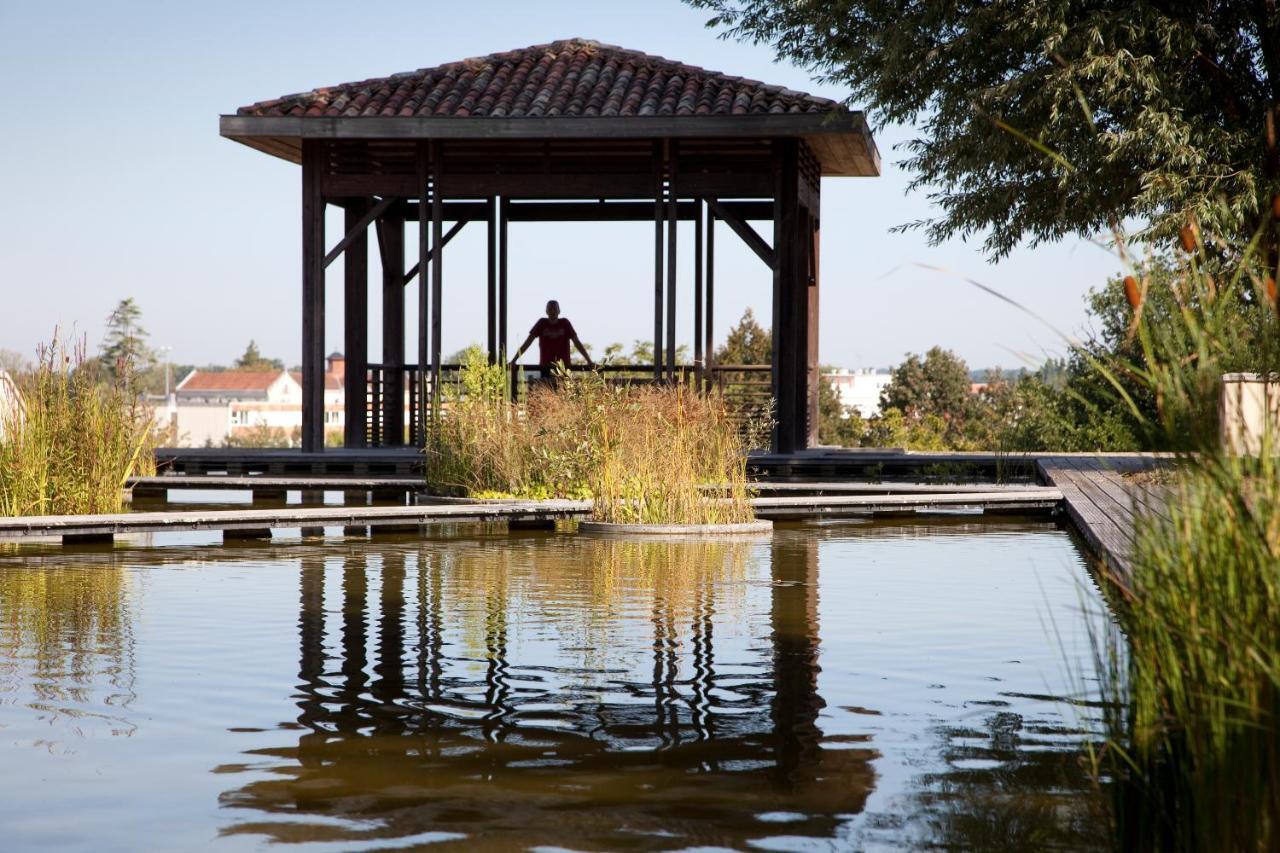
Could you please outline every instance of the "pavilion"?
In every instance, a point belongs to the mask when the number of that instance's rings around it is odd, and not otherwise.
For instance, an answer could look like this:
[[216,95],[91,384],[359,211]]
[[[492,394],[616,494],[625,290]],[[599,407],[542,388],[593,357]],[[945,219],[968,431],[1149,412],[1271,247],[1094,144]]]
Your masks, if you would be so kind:
[[[791,453],[817,442],[820,182],[824,176],[878,176],[879,156],[863,115],[833,101],[597,42],[571,39],[258,102],[220,118],[220,135],[302,166],[302,450],[319,451],[324,447],[325,268],[344,257],[344,344],[347,377],[369,376],[346,384],[345,446],[359,448],[426,442],[440,377],[445,246],[469,222],[483,222],[487,230],[487,348],[492,361],[507,353],[508,224],[533,221],[652,221],[654,232],[653,378],[676,377],[677,223],[691,220],[696,228],[693,266],[694,369],[702,378],[710,369],[714,304],[714,222],[721,221],[773,271],[771,392],[775,403],[774,451]],[[382,359],[371,362],[368,350],[368,228],[373,225],[382,266]],[[416,364],[406,359],[406,287],[417,278]],[[345,210],[345,233],[330,246],[325,239],[325,209],[330,203]],[[405,259],[406,223],[417,223],[419,252],[411,266]],[[766,240],[749,222],[772,222],[772,240]]]

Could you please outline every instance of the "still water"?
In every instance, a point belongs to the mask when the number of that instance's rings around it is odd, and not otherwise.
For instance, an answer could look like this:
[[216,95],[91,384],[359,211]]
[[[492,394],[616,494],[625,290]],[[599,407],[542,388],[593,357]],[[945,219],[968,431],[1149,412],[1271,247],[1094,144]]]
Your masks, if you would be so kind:
[[563,534],[455,531],[430,538],[326,539],[227,548],[192,534],[184,547],[126,547],[104,552],[0,551],[0,850],[140,850],[669,850],[1088,849],[1106,846],[1104,799],[1092,786],[1082,752],[1099,727],[1088,697],[1088,624],[1100,608],[1084,562],[1066,533],[1051,524],[845,524],[780,527],[769,542],[644,544]]

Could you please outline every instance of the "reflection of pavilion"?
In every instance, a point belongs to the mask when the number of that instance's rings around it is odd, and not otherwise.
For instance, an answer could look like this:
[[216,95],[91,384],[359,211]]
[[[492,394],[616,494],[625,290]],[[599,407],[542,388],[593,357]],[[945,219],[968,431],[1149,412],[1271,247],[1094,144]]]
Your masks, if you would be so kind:
[[[829,837],[842,816],[861,810],[873,780],[869,750],[822,749],[818,715],[824,703],[818,693],[817,544],[813,539],[773,544],[769,625],[753,626],[752,637],[769,637],[772,649],[749,674],[717,671],[715,622],[718,589],[707,572],[679,596],[654,594],[651,609],[652,637],[638,644],[652,659],[651,677],[640,678],[522,662],[510,625],[512,597],[500,575],[445,611],[446,581],[440,551],[383,552],[380,589],[372,602],[365,555],[348,556],[342,573],[340,626],[325,623],[323,562],[304,560],[301,575],[298,743],[254,753],[268,758],[272,776],[222,795],[222,805],[261,811],[263,819],[242,821],[227,832],[264,834],[273,840],[370,841],[449,831],[497,839],[615,847],[620,833],[667,833],[666,842],[738,844],[782,830],[754,818],[765,812],[797,813],[784,834]],[[481,623],[483,659],[458,655],[445,637],[446,628],[468,618]],[[605,688],[583,686],[593,677],[605,678]]]

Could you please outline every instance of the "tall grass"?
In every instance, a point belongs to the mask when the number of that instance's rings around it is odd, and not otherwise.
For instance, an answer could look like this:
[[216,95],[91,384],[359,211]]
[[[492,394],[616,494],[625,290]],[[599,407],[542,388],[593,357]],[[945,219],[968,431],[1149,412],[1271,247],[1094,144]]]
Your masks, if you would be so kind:
[[41,349],[36,366],[14,379],[21,401],[7,413],[0,436],[0,514],[12,515],[81,514],[120,512],[123,508],[123,491],[129,475],[153,473],[151,414],[130,390],[127,380],[104,381],[86,357],[83,342],[69,350],[56,336],[52,344]]
[[[443,415],[428,450],[427,479],[439,490],[482,496],[504,494],[526,497],[593,498],[595,519],[614,522],[707,524],[750,520],[743,442],[722,398],[714,394],[699,394],[689,385],[611,384],[594,373],[562,375],[554,386],[533,386],[523,408],[506,399],[506,369],[474,355],[464,361],[457,384],[446,390]],[[725,486],[708,495],[707,485]]]
[[1151,282],[1132,278],[1133,334],[1142,356],[1131,363],[1096,363],[1097,370],[1116,390],[1117,404],[1137,408],[1128,390],[1136,388],[1155,397],[1157,413],[1145,423],[1180,451],[1162,510],[1139,513],[1130,572],[1105,574],[1119,621],[1098,646],[1098,672],[1109,709],[1103,767],[1114,783],[1117,848],[1127,850],[1208,850],[1259,851],[1280,849],[1280,544],[1280,467],[1275,456],[1278,435],[1266,435],[1260,457],[1235,457],[1223,451],[1218,440],[1217,403],[1224,363],[1237,364],[1242,338],[1251,328],[1255,336],[1249,343],[1253,369],[1266,375],[1280,368],[1280,330],[1273,293],[1244,250],[1230,266],[1208,271],[1202,250],[1189,254],[1170,283],[1177,310],[1156,320],[1144,313]]

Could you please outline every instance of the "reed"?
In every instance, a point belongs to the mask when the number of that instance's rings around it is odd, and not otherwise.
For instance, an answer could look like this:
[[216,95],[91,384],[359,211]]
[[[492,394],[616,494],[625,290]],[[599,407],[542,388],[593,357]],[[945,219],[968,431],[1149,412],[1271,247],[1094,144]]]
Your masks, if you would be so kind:
[[[699,394],[690,385],[610,384],[594,373],[561,375],[554,387],[531,388],[524,408],[507,401],[505,368],[486,364],[482,356],[471,356],[463,362],[458,383],[446,391],[443,415],[428,453],[428,478],[436,490],[480,496],[508,495],[539,498],[593,498],[596,520],[631,523],[711,524],[752,520],[745,467],[745,446],[723,400],[717,394]],[[707,485],[723,487],[708,495]]]
[[[1159,283],[1133,278],[1133,328],[1140,356],[1131,363],[1099,363],[1095,366],[1117,391],[1117,404],[1137,408],[1127,390],[1135,388],[1151,395],[1158,405],[1145,424],[1180,452],[1163,511],[1138,517],[1131,570],[1127,575],[1105,574],[1119,619],[1097,644],[1097,670],[1107,702],[1108,739],[1100,767],[1113,781],[1117,848],[1128,850],[1272,850],[1280,848],[1280,543],[1280,466],[1275,455],[1279,436],[1267,435],[1259,457],[1232,457],[1219,446],[1216,416],[1219,381],[1225,365],[1236,365],[1242,339],[1248,334],[1253,369],[1267,374],[1280,367],[1276,351],[1280,326],[1262,274],[1252,276],[1248,250],[1228,274],[1207,271],[1201,252],[1186,257],[1171,281]],[[1150,286],[1170,287],[1176,309],[1156,319],[1145,311]]]
[[21,402],[7,413],[0,435],[0,513],[7,515],[87,514],[121,512],[126,481],[131,475],[154,473],[152,415],[129,389],[127,379],[103,383],[86,355],[83,341],[69,351],[57,337],[39,352],[36,366],[15,381]]

